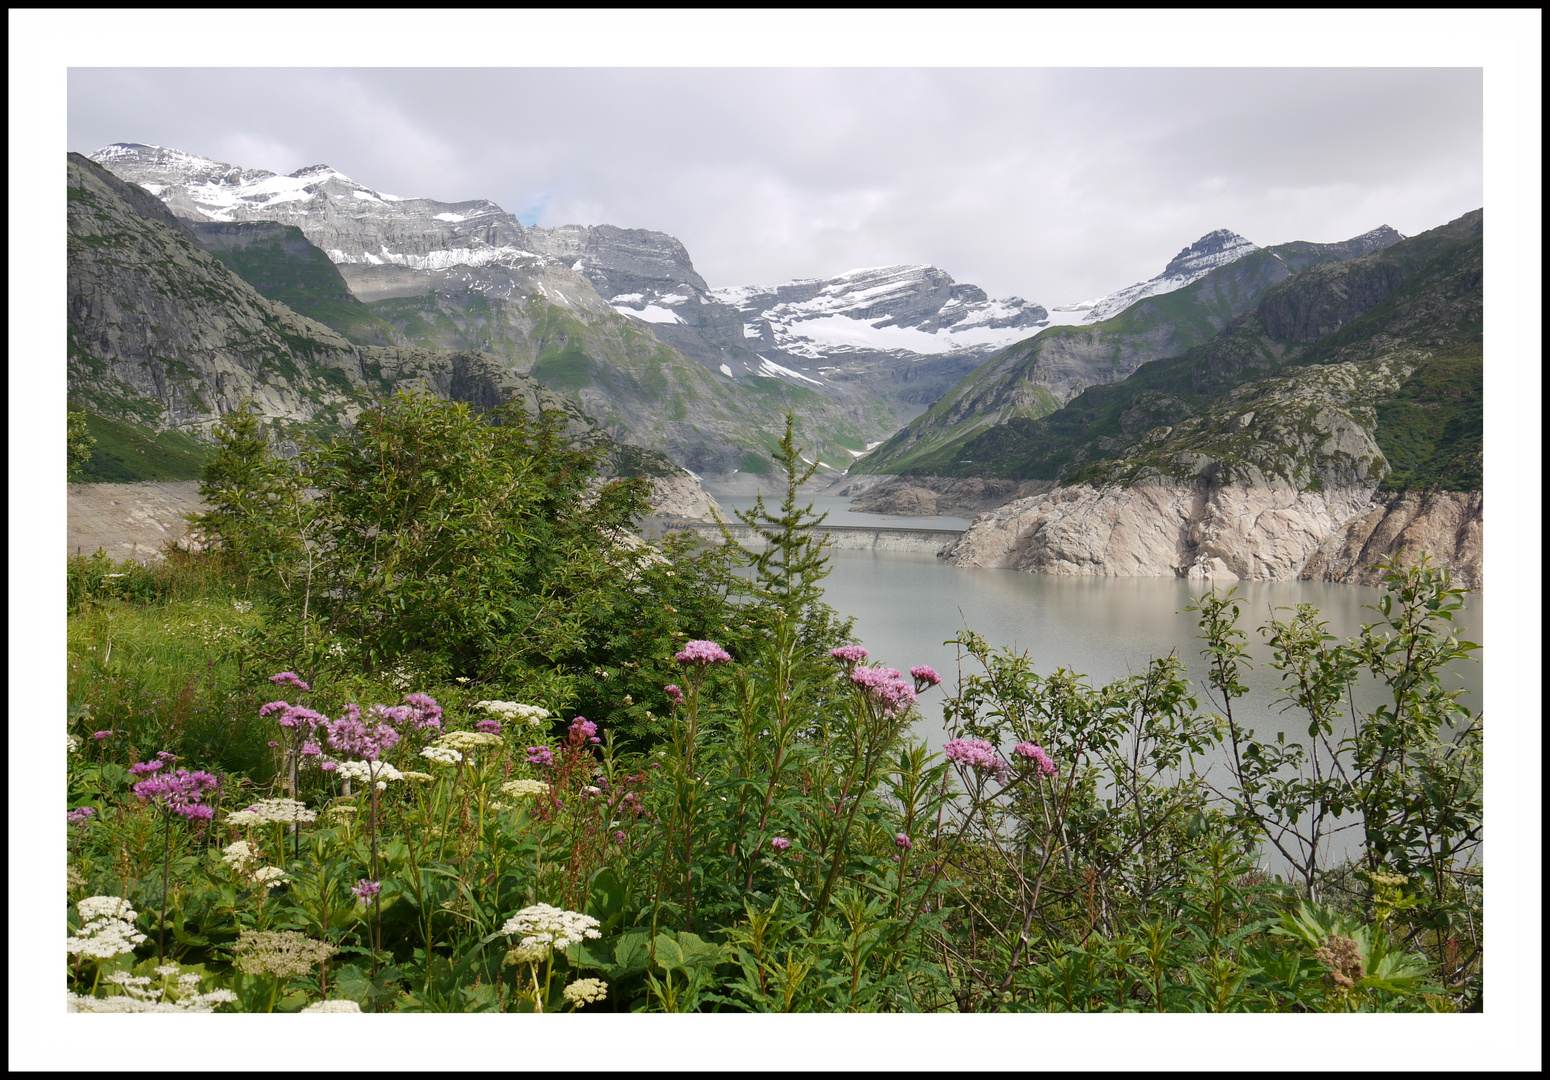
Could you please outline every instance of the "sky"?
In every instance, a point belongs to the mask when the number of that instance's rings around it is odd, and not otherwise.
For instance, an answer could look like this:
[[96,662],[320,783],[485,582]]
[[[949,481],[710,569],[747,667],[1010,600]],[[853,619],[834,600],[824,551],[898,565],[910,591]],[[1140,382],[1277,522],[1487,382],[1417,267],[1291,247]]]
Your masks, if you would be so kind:
[[1410,236],[1483,205],[1483,80],[1480,68],[628,68],[78,68],[68,74],[68,146],[84,154],[115,141],[151,143],[280,174],[324,162],[377,191],[449,201],[488,198],[530,225],[603,224],[665,231],[679,238],[710,285],[767,284],[892,263],[930,263],[997,296],[1015,295],[1050,306],[1096,297],[1157,274],[1174,254],[1208,231],[1227,227],[1262,245],[1297,240],[1336,242],[1387,224]]
[[[759,284],[889,262],[931,262],[992,292],[1051,305],[1095,296],[1152,276],[1183,246],[1212,228],[1232,228],[1258,243],[1340,240],[1384,223],[1413,234],[1486,203],[1486,461],[1494,508],[1485,572],[1514,596],[1538,597],[1541,577],[1542,12],[1494,10],[1222,11],[768,10],[272,11],[213,7],[196,11],[9,11],[9,309],[58,316],[8,319],[11,659],[14,670],[63,673],[64,607],[57,577],[35,572],[38,555],[66,546],[64,461],[38,452],[60,442],[65,424],[63,182],[62,155],[119,140],[154,142],[278,172],[324,161],[380,191],[445,199],[488,198],[539,224],[599,221],[678,235],[712,285]],[[1142,1039],[1109,1038],[1097,1017],[792,1017],[759,1029],[710,1016],[692,1030],[623,1016],[610,1038],[586,1044],[589,1064],[723,1069],[757,1044],[761,1062],[804,1069],[888,1067],[1222,1069],[1263,1066],[1288,1034],[1279,1017],[1236,1017],[1232,1026],[1156,1016]],[[1495,863],[1487,930],[1538,956],[1541,933],[1541,725],[1514,721],[1542,714],[1539,604],[1493,602],[1485,607],[1485,709],[1507,719],[1487,761],[1494,844],[1513,856]],[[1493,1006],[1464,1039],[1437,1039],[1431,1017],[1387,1017],[1381,1040],[1330,1017],[1298,1017],[1297,1063],[1308,1068],[1541,1068],[1538,967],[1500,963],[1492,969]],[[80,1040],[38,987],[58,948],[33,929],[58,918],[57,894],[34,888],[12,898],[12,1064],[57,1069],[63,1045],[73,1067],[115,1067],[112,1040]],[[286,1036],[314,1064],[510,1068],[512,1040],[469,1017],[423,1017],[444,1037],[339,1039],[321,1030]],[[51,722],[12,724],[12,755],[41,764],[18,773],[9,793],[12,876],[62,873],[57,834],[28,826],[65,782]],[[265,1017],[234,1016],[178,1037],[202,1061],[229,1058],[232,1033],[272,1040]],[[16,715],[58,718],[68,704],[63,677],[18,681]],[[525,1040],[523,1062],[574,1068],[575,1040]],[[258,65],[289,68],[266,88],[255,80]]]

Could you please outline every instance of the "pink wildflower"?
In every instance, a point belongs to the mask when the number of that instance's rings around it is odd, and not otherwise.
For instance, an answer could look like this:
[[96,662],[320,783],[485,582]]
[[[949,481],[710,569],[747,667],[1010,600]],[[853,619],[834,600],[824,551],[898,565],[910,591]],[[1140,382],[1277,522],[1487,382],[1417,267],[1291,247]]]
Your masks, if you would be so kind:
[[716,643],[706,640],[695,640],[687,643],[682,651],[675,654],[675,660],[682,664],[708,665],[713,663],[730,662],[732,657]]
[[1000,762],[992,745],[985,740],[969,739],[955,739],[946,743],[943,748],[945,756],[951,761],[963,766],[977,770],[1000,773],[1005,766]]
[[785,838],[776,836],[771,840],[771,844],[774,849],[779,852],[783,852],[790,847],[790,841]]
[[675,684],[670,684],[664,687],[664,692],[669,699],[673,704],[680,705],[684,703],[684,696],[682,690]]
[[858,667],[848,675],[852,683],[866,691],[877,704],[882,707],[883,715],[892,716],[914,704],[916,700],[915,692],[903,679],[897,669],[878,667]]
[[158,803],[167,810],[189,819],[210,819],[213,815],[212,808],[201,804],[207,793],[219,789],[221,781],[215,776],[202,770],[191,773],[184,768],[139,782],[133,786],[133,794],[142,801]]
[[831,649],[830,656],[849,665],[857,664],[866,659],[869,654],[867,649],[859,645],[851,645]]
[[310,686],[304,682],[293,672],[285,671],[269,677],[269,681],[276,684],[291,685],[303,691],[310,691]]
[[896,835],[895,843],[898,847],[905,851],[911,850],[913,845],[907,834],[901,832]]
[[926,688],[939,685],[942,679],[930,666],[922,665],[911,669],[910,673],[915,681],[915,690],[917,694],[923,692]]
[[527,747],[527,762],[541,766],[548,766],[553,764],[554,759],[552,751],[546,747]]
[[1049,777],[1056,775],[1058,769],[1055,763],[1040,746],[1027,742],[1020,742],[1014,748],[1014,753],[1023,758],[1030,760],[1035,764],[1042,775]]

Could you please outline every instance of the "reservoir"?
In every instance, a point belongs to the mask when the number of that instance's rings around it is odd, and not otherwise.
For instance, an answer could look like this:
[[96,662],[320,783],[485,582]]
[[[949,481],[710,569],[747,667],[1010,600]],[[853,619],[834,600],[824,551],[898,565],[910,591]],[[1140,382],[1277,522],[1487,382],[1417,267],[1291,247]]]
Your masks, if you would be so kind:
[[[993,645],[1026,651],[1040,676],[1062,667],[1088,676],[1093,687],[1144,671],[1150,659],[1176,653],[1185,664],[1202,711],[1221,711],[1207,699],[1196,613],[1183,611],[1211,586],[1186,579],[1073,577],[951,566],[925,551],[829,551],[831,573],[822,583],[827,604],[855,620],[854,632],[871,654],[869,661],[903,670],[927,663],[943,676],[943,685],[921,694],[915,735],[938,751],[946,739],[941,704],[958,682],[957,648],[946,643],[968,626]],[[1239,623],[1253,668],[1245,674],[1250,694],[1233,702],[1234,715],[1263,741],[1284,730],[1288,741],[1308,742],[1306,714],[1284,710],[1280,674],[1269,666],[1270,651],[1258,629],[1276,609],[1310,603],[1320,611],[1330,633],[1343,640],[1356,636],[1362,624],[1382,621],[1374,606],[1383,594],[1378,588],[1314,582],[1234,582],[1243,610]],[[966,528],[964,520],[848,513],[848,499],[818,499],[815,510],[832,510],[826,524],[885,525],[898,528]],[[1448,687],[1464,690],[1461,702],[1476,713],[1483,709],[1481,651],[1456,666]],[[1473,592],[1454,619],[1463,639],[1483,644],[1483,597]],[[1220,788],[1229,784],[1224,757],[1197,759],[1195,769]],[[1355,695],[1358,710],[1373,709],[1383,699],[1370,676]],[[723,498],[727,509],[746,509],[753,499]],[[984,674],[966,656],[964,674]]]

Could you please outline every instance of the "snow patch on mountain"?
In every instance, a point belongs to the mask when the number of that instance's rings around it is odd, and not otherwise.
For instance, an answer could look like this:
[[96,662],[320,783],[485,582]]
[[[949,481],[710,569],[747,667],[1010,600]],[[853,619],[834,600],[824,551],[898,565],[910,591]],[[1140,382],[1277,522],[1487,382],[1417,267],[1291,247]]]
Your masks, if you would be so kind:
[[796,371],[770,361],[761,354],[757,354],[761,364],[756,374],[765,377],[783,377],[799,379],[816,386],[824,385],[820,380],[813,379]]
[[612,309],[621,314],[647,323],[668,324],[683,323],[682,319],[673,311],[654,304],[648,304],[642,309],[636,309],[625,305],[615,304]]
[[917,358],[962,350],[991,351],[1031,336],[1049,323],[1045,310],[1016,296],[993,300],[975,286],[959,284],[938,268],[921,263],[856,269],[825,279],[798,279],[773,287],[735,286],[709,290],[711,300],[736,307],[742,315],[744,338],[762,338],[792,357],[817,360],[863,353],[880,353]]
[[1140,300],[1150,296],[1161,295],[1183,288],[1215,269],[1238,260],[1259,248],[1245,238],[1229,230],[1221,229],[1207,234],[1178,253],[1166,266],[1161,274],[1148,281],[1135,284],[1095,301],[1064,306],[1056,311],[1073,311],[1086,306],[1081,322],[1094,323],[1114,317]]

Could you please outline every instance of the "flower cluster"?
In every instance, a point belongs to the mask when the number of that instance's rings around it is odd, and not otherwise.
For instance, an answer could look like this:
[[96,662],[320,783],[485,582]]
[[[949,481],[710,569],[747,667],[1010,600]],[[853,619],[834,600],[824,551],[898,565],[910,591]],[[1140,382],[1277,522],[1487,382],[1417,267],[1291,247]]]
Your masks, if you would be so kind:
[[129,771],[135,776],[149,776],[159,771],[165,766],[170,766],[177,758],[169,752],[163,751],[158,753],[157,760],[132,764]]
[[597,727],[595,723],[581,716],[577,716],[568,728],[571,744],[578,747],[584,741],[594,744],[600,744],[602,740],[597,733]]
[[442,725],[443,710],[435,700],[427,695],[419,693],[412,693],[405,696],[403,705],[411,711],[406,720],[418,729],[428,729],[439,730]]
[[238,841],[222,849],[222,861],[234,870],[240,872],[244,871],[248,863],[257,859],[258,854],[247,841]]
[[[135,796],[143,801],[157,803],[170,813],[175,813],[190,820],[209,820],[213,815],[213,808],[202,804],[205,795],[220,788],[220,780],[215,776],[202,770],[191,772],[185,769],[179,769],[174,772],[156,775],[135,784],[132,790]],[[161,768],[161,762],[140,764],[153,767],[145,769],[148,775]]]
[[482,747],[504,745],[502,740],[498,735],[479,731],[453,731],[445,734],[438,739],[435,745],[467,754]]
[[500,785],[501,793],[513,798],[531,795],[540,795],[547,794],[550,790],[550,785],[544,781],[531,779],[519,779],[506,782]]
[[705,666],[713,663],[730,662],[732,658],[727,652],[714,642],[706,640],[696,640],[687,642],[683,650],[675,654],[675,659],[679,664]]
[[604,1000],[607,995],[607,985],[600,980],[591,978],[577,979],[564,987],[563,994],[564,999],[579,1008],[583,1004]]
[[80,739],[73,735],[67,735],[67,753],[75,753],[79,748],[81,744]]
[[[300,801],[284,798],[262,800],[228,816],[226,820],[233,824],[285,823],[310,823],[315,821],[317,817],[316,811],[310,810]],[[242,820],[238,820],[239,814],[244,816]]]
[[67,824],[79,828],[85,828],[96,812],[93,807],[78,807],[67,812]]
[[399,733],[386,723],[381,723],[369,728],[353,715],[348,715],[328,726],[328,744],[339,752],[352,755],[368,762],[374,762],[399,742]]
[[275,866],[264,866],[253,871],[252,876],[255,883],[265,887],[289,880],[289,876],[282,868]]
[[450,766],[455,766],[463,759],[463,755],[458,751],[449,747],[437,746],[424,747],[420,752],[421,755],[437,765]]
[[868,650],[859,645],[850,645],[831,649],[830,656],[848,665],[859,664],[869,656]]
[[234,967],[241,973],[251,975],[267,975],[280,979],[303,975],[326,960],[337,951],[337,947],[327,942],[311,939],[300,933],[292,931],[273,931],[257,932],[244,929],[231,947],[234,958]]
[[939,685],[942,681],[940,676],[932,667],[925,665],[921,665],[911,669],[910,673],[915,681],[915,690],[917,694],[923,692],[926,688]]
[[375,780],[378,791],[385,789],[387,781],[403,780],[403,774],[388,762],[368,760],[343,762],[339,766],[338,771],[341,776],[354,781],[368,782]]
[[681,688],[674,684],[668,684],[663,688],[665,694],[673,704],[678,705],[683,704],[685,699]]
[[318,727],[328,724],[328,717],[302,706],[294,706],[281,699],[261,705],[258,715],[262,718],[278,714],[277,724],[288,729],[296,729],[305,725],[309,732],[314,732]]
[[850,672],[849,677],[852,683],[864,690],[881,709],[884,716],[893,716],[914,704],[916,700],[915,692],[896,669],[880,667],[859,667]]
[[526,726],[537,729],[542,727],[551,714],[548,710],[538,706],[498,700],[478,701],[472,708],[490,712],[498,720]]
[[[217,1005],[238,1001],[236,994],[231,990],[219,989],[203,995],[198,992],[199,972],[182,972],[178,964],[158,966],[155,970],[162,980],[162,987],[152,987],[150,976],[135,976],[125,971],[112,972],[104,977],[104,981],[121,989],[123,994],[101,998],[67,994],[67,1011],[85,1013],[211,1013]],[[176,976],[176,985],[170,982]]]
[[994,773],[999,781],[1003,778],[1008,768],[1007,763],[998,756],[993,746],[985,740],[971,739],[955,739],[946,743],[943,748],[945,756],[950,760],[960,765],[977,771]]
[[586,938],[600,938],[599,921],[593,917],[540,903],[523,909],[503,923],[501,933],[508,936],[522,935],[522,945],[526,947],[545,946],[555,949],[563,949]]
[[1342,992],[1352,989],[1366,974],[1357,943],[1351,937],[1330,934],[1321,947],[1313,950],[1313,956],[1324,964],[1337,988]]
[[299,678],[294,672],[285,671],[269,677],[269,681],[278,685],[288,685],[293,686],[303,691],[310,691],[310,686]]
[[84,924],[66,942],[66,953],[98,959],[106,959],[133,952],[135,946],[145,941],[147,937],[135,929],[136,912],[128,900],[119,897],[95,896],[85,898],[77,903],[77,910]]
[[357,897],[359,902],[368,906],[375,902],[375,898],[380,894],[381,888],[380,882],[360,878],[351,891]]
[[300,1013],[361,1013],[360,1005],[356,1002],[348,999],[332,999],[311,1004],[302,1009]]
[[1013,748],[1015,754],[1034,763],[1041,774],[1047,777],[1054,777],[1058,771],[1056,764],[1040,746],[1027,742],[1020,742]]
[[548,747],[536,746],[526,748],[527,756],[526,761],[531,764],[542,766],[549,766],[553,764],[554,758],[552,751]]
[[782,852],[786,850],[790,847],[790,841],[786,838],[777,836],[771,839],[771,846],[778,852]]
[[907,834],[901,832],[896,835],[895,842],[897,847],[905,851],[911,850],[913,845],[911,840]]
[[548,943],[536,943],[531,945],[521,944],[508,949],[503,959],[503,966],[518,966],[522,964],[539,964],[549,957],[550,949]]

